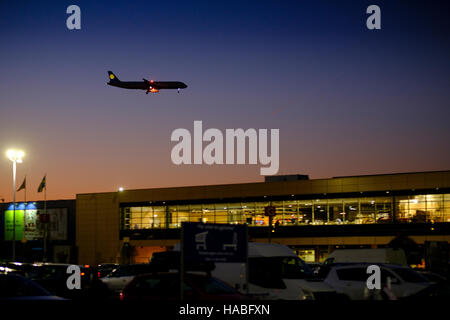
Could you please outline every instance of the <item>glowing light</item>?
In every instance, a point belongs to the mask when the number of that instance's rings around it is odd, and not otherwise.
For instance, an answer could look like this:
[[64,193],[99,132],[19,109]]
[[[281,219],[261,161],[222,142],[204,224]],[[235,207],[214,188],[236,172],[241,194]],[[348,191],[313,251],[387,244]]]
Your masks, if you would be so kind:
[[118,191],[120,192],[124,191],[124,188],[123,187],[119,187]]
[[24,156],[25,155],[23,151],[19,150],[18,150],[11,149],[7,150],[6,154],[9,159],[14,162],[21,163],[22,163],[22,159]]

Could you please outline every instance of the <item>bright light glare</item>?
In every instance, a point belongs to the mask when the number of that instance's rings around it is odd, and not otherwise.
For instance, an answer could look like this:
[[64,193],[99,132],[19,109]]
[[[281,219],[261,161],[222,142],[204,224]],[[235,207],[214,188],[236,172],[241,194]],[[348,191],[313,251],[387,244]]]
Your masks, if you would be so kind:
[[120,192],[124,191],[124,189],[125,188],[121,187],[117,190]]
[[6,152],[7,157],[11,160],[11,161],[19,163],[22,163],[22,159],[24,156],[25,155],[23,151],[19,150],[18,150],[11,149]]

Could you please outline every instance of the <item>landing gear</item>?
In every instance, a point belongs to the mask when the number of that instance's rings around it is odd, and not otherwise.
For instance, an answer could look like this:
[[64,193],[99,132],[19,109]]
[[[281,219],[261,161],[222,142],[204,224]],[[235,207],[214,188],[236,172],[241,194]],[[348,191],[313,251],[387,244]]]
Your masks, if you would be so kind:
[[180,93],[180,88],[179,89],[178,87],[177,92]]

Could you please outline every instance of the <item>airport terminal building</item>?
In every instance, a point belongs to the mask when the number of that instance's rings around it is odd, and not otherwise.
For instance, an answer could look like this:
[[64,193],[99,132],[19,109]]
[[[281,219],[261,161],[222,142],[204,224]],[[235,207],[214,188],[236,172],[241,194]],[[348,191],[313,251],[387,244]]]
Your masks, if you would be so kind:
[[[129,190],[119,192],[78,194],[76,198],[76,244],[79,264],[93,264],[111,262],[148,262],[153,252],[163,251],[179,242],[181,223],[188,222],[247,224],[249,228],[249,236],[252,241],[288,244],[305,260],[311,262],[321,262],[333,249],[341,247],[385,247],[399,234],[409,237],[420,246],[433,242],[450,243],[450,171],[390,174],[312,179],[302,175],[269,177],[266,182],[185,187]],[[276,207],[271,228],[269,225],[269,217],[265,215],[265,207]]]

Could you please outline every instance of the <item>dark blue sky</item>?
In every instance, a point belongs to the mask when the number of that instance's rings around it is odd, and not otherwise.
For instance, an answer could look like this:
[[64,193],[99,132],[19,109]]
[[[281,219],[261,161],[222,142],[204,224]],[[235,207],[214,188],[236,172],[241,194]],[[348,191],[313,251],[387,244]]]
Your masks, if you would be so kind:
[[[45,172],[49,177],[49,198],[71,198],[78,192],[113,191],[120,185],[131,188],[261,181],[259,166],[174,166],[170,160],[170,133],[177,128],[192,128],[194,120],[202,120],[204,128],[280,128],[280,173],[305,173],[314,178],[348,175],[449,169],[450,159],[449,99],[450,95],[449,5],[442,1],[172,1],[165,3],[146,1],[6,1],[0,2],[0,148],[19,146],[26,150],[27,156],[19,171],[19,180],[26,173],[36,187]],[[181,94],[162,92],[153,96],[106,86],[106,70],[113,70],[121,80],[159,79],[183,81],[190,86]],[[66,27],[66,7],[72,4],[80,5],[82,15],[82,30],[70,32]],[[381,6],[382,30],[368,31],[365,25],[367,7],[370,3]],[[10,162],[0,161],[0,195],[8,199],[10,191]]]

